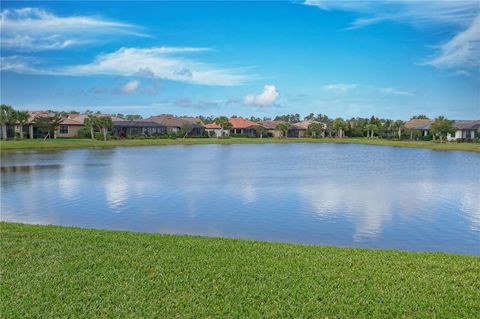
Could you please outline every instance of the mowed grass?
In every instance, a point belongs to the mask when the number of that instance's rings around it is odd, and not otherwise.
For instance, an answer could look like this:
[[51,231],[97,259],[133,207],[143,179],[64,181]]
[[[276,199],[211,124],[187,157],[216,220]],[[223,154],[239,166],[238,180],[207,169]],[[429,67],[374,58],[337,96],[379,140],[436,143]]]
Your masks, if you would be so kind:
[[0,151],[25,150],[50,150],[93,147],[139,146],[168,145],[218,144],[253,144],[276,143],[337,143],[364,144],[418,148],[425,148],[437,150],[452,150],[480,152],[480,143],[459,143],[455,142],[441,143],[430,141],[389,140],[383,139],[353,138],[338,139],[334,138],[315,139],[311,138],[228,138],[224,139],[210,138],[189,138],[185,139],[138,139],[112,140],[104,141],[85,139],[52,139],[44,140],[38,139],[32,140],[28,139],[13,141],[0,141]]
[[65,317],[106,318],[302,318],[477,318],[480,311],[480,298],[479,257],[437,253],[418,253],[414,252],[323,247],[204,237],[165,235],[1,223],[1,288],[0,309],[2,318],[61,318]]

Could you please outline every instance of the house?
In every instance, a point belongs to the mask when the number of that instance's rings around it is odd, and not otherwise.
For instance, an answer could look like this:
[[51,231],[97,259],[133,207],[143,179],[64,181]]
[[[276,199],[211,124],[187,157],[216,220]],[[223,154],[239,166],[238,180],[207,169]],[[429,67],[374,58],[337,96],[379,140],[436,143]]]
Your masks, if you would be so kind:
[[205,124],[205,130],[208,134],[209,132],[209,136],[213,136],[213,135],[218,138],[221,137],[225,137],[230,135],[230,130],[221,129],[223,128],[219,125],[215,123]]
[[283,133],[282,131],[277,129],[277,126],[283,122],[278,120],[276,121],[263,121],[258,124],[262,125],[267,131],[267,133],[269,137],[283,137]]
[[262,125],[246,119],[240,118],[230,118],[229,121],[232,125],[232,128],[230,132],[230,135],[240,135],[256,137],[262,137],[263,133],[262,133],[265,129]]
[[309,126],[315,123],[322,124],[325,129],[325,125],[319,122],[311,120],[306,120],[301,122],[295,123],[291,125],[287,132],[287,137],[291,137],[300,138],[305,137]]
[[203,136],[205,131],[205,127],[203,123],[200,119],[192,117],[178,117],[173,115],[167,114],[162,114],[160,115],[152,116],[146,119],[148,121],[153,121],[166,127],[167,133],[172,134],[176,134],[183,130],[188,131],[185,133],[189,136]]
[[480,120],[458,120],[454,122],[454,126],[456,130],[457,131],[453,134],[448,134],[447,137],[448,140],[467,139],[475,139],[479,138]]
[[[81,132],[85,127],[85,121],[88,117],[88,114],[71,113],[73,114],[69,114],[63,119],[58,128],[53,134],[52,138],[72,138],[79,137]],[[24,136],[32,139],[35,138],[44,138],[49,132],[43,132],[40,128],[36,126],[35,121],[36,118],[44,116],[52,116],[56,114],[54,113],[43,111],[29,111],[29,119],[27,123],[23,128]],[[95,116],[100,117],[108,116],[114,121],[122,121],[123,119],[111,115],[105,114],[95,114]]]
[[[77,118],[76,114],[70,117],[71,113],[70,115],[63,119],[58,128],[53,134],[52,138],[63,137],[77,137],[81,129],[85,128],[84,118],[80,117]],[[42,131],[39,127],[35,125],[35,120],[40,117],[50,116],[54,116],[56,114],[51,112],[41,111],[29,111],[28,114],[29,116],[27,124],[22,127],[24,136],[32,139],[35,138],[43,138],[47,136],[49,132]]]
[[430,128],[431,124],[435,121],[428,119],[414,119],[407,121],[405,124],[405,128],[409,130],[410,130],[410,139],[414,140],[414,132],[417,132],[417,135],[424,137],[428,136],[430,132]]
[[163,125],[153,121],[143,120],[134,120],[130,121],[126,120],[119,121],[113,121],[113,125],[112,130],[113,135],[121,137],[146,136],[157,136],[166,134],[167,130],[167,127]]

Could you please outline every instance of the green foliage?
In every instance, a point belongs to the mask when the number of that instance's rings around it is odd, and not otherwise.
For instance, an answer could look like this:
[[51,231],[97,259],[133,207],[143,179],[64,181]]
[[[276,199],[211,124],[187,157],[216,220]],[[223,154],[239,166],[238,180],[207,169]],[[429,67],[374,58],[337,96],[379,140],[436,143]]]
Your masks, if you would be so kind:
[[316,138],[321,137],[324,131],[324,127],[323,124],[316,122],[314,122],[308,126],[306,134],[311,137]]
[[478,275],[479,257],[448,254],[310,246],[230,239],[93,230],[50,226],[39,226],[1,223],[1,268],[0,313],[6,318],[278,318],[476,318],[480,310],[480,283]]
[[136,114],[129,114],[124,116],[125,119],[130,121],[135,120],[140,120],[144,118],[140,115]]
[[288,131],[290,128],[292,124],[288,122],[282,122],[277,125],[276,124],[276,129],[282,131],[284,137],[287,137]]
[[429,119],[427,116],[422,114],[423,115],[416,115],[411,117],[411,120],[416,119]]
[[274,120],[277,121],[281,121],[289,123],[297,123],[301,121],[300,116],[300,114],[296,113],[298,114],[291,114],[276,116]]
[[14,125],[16,121],[17,112],[9,105],[1,104],[0,107],[0,124],[3,125]]
[[453,125],[454,121],[449,120],[442,116],[439,117],[435,119],[430,128],[430,131],[435,135],[439,137],[440,141],[441,142],[442,142],[447,139],[447,134],[452,134],[456,131]]
[[54,133],[58,128],[60,124],[64,119],[63,118],[60,114],[56,113],[55,114],[42,116],[37,116],[33,121],[35,125],[36,126],[43,132],[48,133],[50,138],[53,137]]
[[219,117],[218,117],[213,120],[215,124],[219,125],[223,130],[229,130],[233,128],[233,126],[229,121],[227,117],[223,116]]

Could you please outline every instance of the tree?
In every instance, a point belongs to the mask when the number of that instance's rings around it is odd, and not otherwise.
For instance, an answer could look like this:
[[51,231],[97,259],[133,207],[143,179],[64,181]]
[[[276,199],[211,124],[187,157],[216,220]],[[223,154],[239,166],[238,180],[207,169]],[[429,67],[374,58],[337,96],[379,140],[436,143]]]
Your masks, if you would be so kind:
[[56,139],[55,131],[59,128],[60,124],[64,119],[63,118],[60,114],[56,113],[52,115],[42,116],[37,116],[33,121],[38,128],[43,132],[48,132],[44,139],[49,138],[51,138],[52,133]]
[[114,125],[110,116],[102,116],[97,118],[97,124],[103,135],[104,142],[105,141],[107,141],[107,137],[108,129],[112,127]]
[[454,121],[449,120],[442,116],[439,116],[431,125],[430,129],[433,134],[438,136],[440,139],[440,143],[444,143],[443,142],[445,138],[445,141],[448,133],[453,134],[456,130],[453,125]]
[[393,128],[396,132],[397,131],[398,137],[400,140],[402,135],[402,131],[405,127],[405,123],[402,120],[398,120],[393,123]]
[[322,136],[323,133],[324,135],[324,127],[321,123],[315,122],[311,124],[310,124],[307,129],[307,134],[312,137],[318,137]]
[[222,136],[224,135],[224,131],[228,131],[232,129],[233,127],[234,126],[230,123],[228,118],[224,116],[222,116],[214,119],[214,123],[220,126],[222,130]]
[[16,121],[16,113],[14,109],[9,105],[1,104],[0,107],[0,122],[2,130],[2,136],[5,141],[7,138],[7,126],[14,125],[15,125]]
[[29,118],[29,113],[26,111],[17,111],[16,114],[16,120],[20,127],[20,138],[23,139],[24,137],[23,130],[23,126],[28,122]]
[[315,117],[314,113],[310,113],[309,115],[304,117],[304,120],[314,120],[315,118]]
[[372,123],[368,124],[367,124],[365,128],[366,128],[367,132],[367,138],[369,137],[373,138],[375,133],[378,132],[378,126],[375,124],[370,124]]
[[338,118],[333,121],[332,127],[336,132],[336,137],[343,138],[344,136],[344,134],[343,133],[347,126],[345,121],[341,118]]
[[416,119],[429,119],[426,115],[420,114],[422,115],[416,115],[411,117],[411,120]]
[[287,122],[281,122],[283,123],[279,123],[276,127],[276,129],[282,131],[284,137],[287,137],[289,128],[291,127],[291,123]]
[[144,118],[140,115],[136,114],[129,114],[125,116],[125,119],[129,121],[137,120],[141,120]]
[[98,122],[99,118],[95,115],[91,113],[89,113],[87,118],[85,120],[85,124],[86,128],[90,130],[91,140],[95,139],[95,128],[99,127],[98,126]]

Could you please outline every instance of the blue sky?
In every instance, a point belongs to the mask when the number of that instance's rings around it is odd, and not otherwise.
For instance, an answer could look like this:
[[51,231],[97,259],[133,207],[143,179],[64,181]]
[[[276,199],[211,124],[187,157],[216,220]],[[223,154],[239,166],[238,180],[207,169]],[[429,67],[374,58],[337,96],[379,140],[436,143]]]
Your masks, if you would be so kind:
[[144,116],[163,113],[205,115],[273,116],[277,114],[298,113],[304,116],[311,112],[326,114],[332,117],[375,116],[406,119],[415,114],[444,115],[453,119],[480,118],[480,2],[412,1],[367,2],[351,1],[263,2],[255,3],[209,2],[205,3],[167,2],[2,2],[1,32],[1,102],[19,109],[98,110],[107,113],[136,113]]

